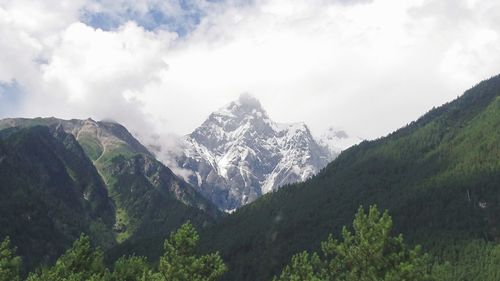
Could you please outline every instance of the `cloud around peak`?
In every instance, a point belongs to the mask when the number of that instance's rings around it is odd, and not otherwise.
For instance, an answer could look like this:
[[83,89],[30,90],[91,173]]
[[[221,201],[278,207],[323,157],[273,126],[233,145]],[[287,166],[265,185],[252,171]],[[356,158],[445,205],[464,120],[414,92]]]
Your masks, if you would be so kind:
[[[274,119],[281,122],[305,121],[315,131],[325,130],[332,125],[343,127],[357,135],[370,138],[385,134],[415,119],[429,108],[449,100],[475,83],[500,71],[500,4],[492,0],[477,1],[471,0],[366,1],[282,0],[233,1],[109,1],[77,0],[66,6],[51,0],[41,2],[0,0],[0,84],[0,102],[11,105],[8,110],[0,106],[2,116],[56,116],[66,118],[112,118],[137,131],[185,134],[197,127],[213,110],[247,92],[254,94]],[[106,28],[91,20],[113,18],[113,25]],[[184,34],[177,28],[185,24]]]
[[261,104],[259,100],[254,96],[248,93],[241,93],[238,99],[239,104],[240,104],[243,106],[255,108],[261,108]]

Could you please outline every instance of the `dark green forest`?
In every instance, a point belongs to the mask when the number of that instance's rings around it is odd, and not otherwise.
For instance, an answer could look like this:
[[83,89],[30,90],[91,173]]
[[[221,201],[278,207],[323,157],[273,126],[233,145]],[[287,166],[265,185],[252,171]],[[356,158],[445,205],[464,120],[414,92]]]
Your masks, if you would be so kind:
[[[23,278],[31,272],[29,280],[153,280],[167,270],[186,269],[177,278],[160,280],[197,280],[185,277],[208,264],[215,279],[200,280],[418,280],[500,281],[500,117],[500,75],[480,83],[453,101],[431,110],[417,120],[383,138],[363,142],[343,152],[316,176],[302,183],[285,186],[228,215],[221,214],[195,193],[178,193],[189,188],[149,154],[126,146],[105,153],[95,138],[78,139],[51,125],[37,123],[0,130],[0,226],[0,239],[11,237],[2,244],[1,273],[19,272]],[[166,258],[167,254],[177,251],[173,241],[181,232],[195,233],[194,228],[198,229],[196,251],[190,252],[191,260],[201,259],[195,270],[184,265],[169,267],[177,255]],[[80,269],[68,269],[76,248],[84,248],[91,260]],[[117,268],[136,270],[139,279],[97,279],[112,277]],[[74,279],[49,279],[65,270],[79,276]],[[14,245],[23,262],[12,252]],[[359,206],[375,206],[366,211]],[[182,225],[190,219],[192,226]]]
[[[312,280],[402,280],[429,281],[434,280],[430,257],[422,253],[419,247],[412,249],[407,248],[401,235],[391,238],[392,221],[387,212],[382,214],[373,205],[366,214],[361,206],[353,222],[354,234],[344,227],[342,234],[342,241],[337,241],[331,236],[323,242],[321,254],[304,252],[293,256],[291,261],[273,281]],[[163,253],[157,265],[151,266],[145,257],[135,256],[121,256],[110,269],[105,265],[102,251],[92,247],[88,236],[83,235],[51,266],[42,267],[28,274],[27,281],[91,280],[108,281],[142,280],[159,281],[167,280],[178,281],[190,280],[199,281],[219,280],[227,269],[218,252],[202,255],[196,253],[199,240],[198,233],[190,223],[185,223],[164,242]],[[19,281],[22,258],[15,255],[16,248],[10,245],[10,241],[7,237],[0,245],[0,280]]]
[[[394,281],[401,280],[424,281],[445,280],[498,280],[500,272],[497,265],[500,258],[500,248],[472,243],[466,248],[455,252],[465,255],[454,259],[461,261],[457,265],[446,262],[439,263],[435,258],[423,252],[420,246],[410,247],[405,244],[402,234],[392,236],[393,222],[387,211],[381,213],[376,206],[371,206],[367,212],[360,206],[356,214],[351,228],[343,227],[340,240],[336,239],[330,234],[326,240],[321,242],[321,253],[304,251],[294,255],[278,275],[274,276],[273,281],[314,281],[343,280],[347,281],[366,280]],[[21,277],[22,258],[16,255],[16,248],[12,246],[8,236],[0,245],[0,281],[64,281],[68,280],[79,281],[93,280],[98,281],[182,281],[186,280],[205,281],[219,280],[228,269],[218,252],[199,255],[198,246],[200,238],[195,228],[189,222],[184,224],[164,241],[162,254],[158,263],[150,263],[146,257],[132,255],[119,257],[112,266],[105,265],[103,252],[98,248],[94,248],[89,237],[83,234],[53,265],[40,267],[29,273],[25,279]]]
[[[227,269],[217,252],[206,255],[195,255],[195,249],[200,238],[191,223],[185,223],[164,242],[164,253],[161,257],[158,266],[151,267],[145,257],[129,256],[123,256],[114,263],[112,270],[106,268],[102,250],[91,247],[91,241],[88,236],[82,235],[62,256],[58,258],[54,265],[42,267],[30,273],[26,279],[28,281],[61,281],[65,280],[80,281],[131,281],[135,280],[150,281],[170,280],[175,281],[185,280],[208,281],[217,280]],[[21,280],[20,273],[22,258],[15,256],[15,249],[10,244],[9,237],[0,244],[0,281],[12,281]]]

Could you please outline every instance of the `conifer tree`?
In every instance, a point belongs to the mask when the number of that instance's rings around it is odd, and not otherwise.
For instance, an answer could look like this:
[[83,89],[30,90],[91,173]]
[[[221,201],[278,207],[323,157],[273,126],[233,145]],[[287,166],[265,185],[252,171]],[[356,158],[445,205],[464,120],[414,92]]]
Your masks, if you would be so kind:
[[99,250],[95,250],[91,247],[89,237],[85,235],[81,235],[79,239],[75,241],[72,247],[65,252],[56,262],[54,266],[42,269],[40,273],[36,274],[32,274],[28,277],[27,281],[86,281],[90,280],[95,281],[106,281],[109,275],[106,269],[103,260],[103,253]]
[[275,281],[335,280],[342,281],[424,281],[433,280],[430,274],[431,265],[429,256],[421,253],[420,246],[409,250],[404,243],[402,235],[391,237],[392,221],[386,210],[382,215],[375,206],[371,206],[367,214],[360,206],[353,223],[354,234],[345,226],[342,231],[342,241],[337,241],[331,236],[321,245],[322,253],[321,257],[315,253],[311,255],[304,253],[294,256],[290,265],[286,266],[279,278],[275,278]]
[[9,237],[6,237],[3,242],[0,243],[0,281],[16,281],[20,280],[19,276],[21,264],[21,258],[16,256],[15,255],[16,248],[11,248],[10,241]]
[[111,281],[151,281],[156,280],[152,271],[145,257],[129,256],[131,257],[122,257],[118,259],[115,263],[113,272],[111,275]]
[[181,226],[177,231],[172,233],[169,239],[165,241],[164,247],[165,251],[164,255],[160,258],[159,271],[166,281],[183,281],[187,280],[196,281],[211,281],[218,280],[227,269],[218,253],[214,253],[200,256],[196,255],[196,247],[200,238],[193,226],[188,222]]

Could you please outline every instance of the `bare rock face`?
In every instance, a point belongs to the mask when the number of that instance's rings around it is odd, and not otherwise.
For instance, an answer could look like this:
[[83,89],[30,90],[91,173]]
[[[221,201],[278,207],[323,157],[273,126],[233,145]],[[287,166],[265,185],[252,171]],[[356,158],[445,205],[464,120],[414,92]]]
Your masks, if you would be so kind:
[[211,114],[205,122],[191,133],[183,138],[182,145],[182,153],[175,158],[179,166],[192,172],[187,180],[205,196],[223,210],[230,211],[253,201],[264,194],[277,189],[284,185],[305,180],[315,174],[328,163],[332,156],[327,148],[317,143],[306,125],[302,123],[286,124],[280,124],[271,120],[257,99],[248,95],[242,95],[238,100]]

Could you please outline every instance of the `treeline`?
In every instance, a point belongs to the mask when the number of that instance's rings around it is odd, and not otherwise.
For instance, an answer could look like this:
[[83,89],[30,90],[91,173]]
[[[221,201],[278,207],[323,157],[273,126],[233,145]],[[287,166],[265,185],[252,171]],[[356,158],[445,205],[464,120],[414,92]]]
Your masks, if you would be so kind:
[[[367,212],[360,206],[350,229],[344,226],[340,242],[331,236],[321,244],[321,252],[304,252],[294,255],[291,261],[273,281],[435,281],[464,281],[469,280],[496,281],[500,280],[500,247],[477,241],[448,251],[442,256],[449,261],[440,261],[423,252],[419,246],[411,248],[404,243],[402,235],[392,236],[393,222],[387,211],[381,213],[375,206],[371,206]],[[202,255],[196,253],[199,237],[194,227],[188,222],[171,234],[164,244],[164,253],[156,266],[152,266],[145,257],[129,256],[119,258],[111,269],[105,266],[102,251],[92,248],[90,239],[83,234],[52,266],[41,268],[29,274],[25,281],[212,281],[219,280],[228,269],[218,252]],[[0,281],[20,281],[21,258],[15,255],[15,249],[10,244],[8,237],[0,245]]]
[[[206,255],[199,255],[195,253],[199,238],[197,232],[190,223],[185,223],[164,242],[164,253],[157,266],[152,267],[145,257],[134,256],[122,257],[116,261],[112,269],[106,268],[102,251],[92,248],[89,236],[82,235],[65,254],[60,257],[52,267],[43,267],[29,274],[25,281],[168,281],[192,280],[197,281],[211,281],[218,280],[227,269],[218,253],[214,253]],[[21,258],[14,256],[15,248],[11,248],[8,237],[0,246],[0,281],[20,281]]]

